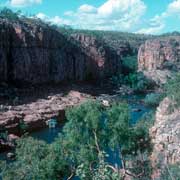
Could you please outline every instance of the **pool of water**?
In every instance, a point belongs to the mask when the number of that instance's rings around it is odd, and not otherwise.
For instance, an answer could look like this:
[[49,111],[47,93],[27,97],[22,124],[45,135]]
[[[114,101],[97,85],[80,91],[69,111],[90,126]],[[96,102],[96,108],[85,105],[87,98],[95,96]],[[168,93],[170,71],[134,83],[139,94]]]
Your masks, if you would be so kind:
[[43,140],[48,143],[50,144],[51,143],[55,140],[56,137],[58,137],[58,135],[62,130],[62,126],[58,126],[55,128],[47,128],[40,130],[41,131],[31,133],[31,136],[36,139]]
[[135,124],[139,119],[140,121],[140,119],[144,114],[152,111],[153,109],[143,105],[144,104],[137,103],[139,104],[131,104],[129,105],[130,109],[131,121],[132,124]]

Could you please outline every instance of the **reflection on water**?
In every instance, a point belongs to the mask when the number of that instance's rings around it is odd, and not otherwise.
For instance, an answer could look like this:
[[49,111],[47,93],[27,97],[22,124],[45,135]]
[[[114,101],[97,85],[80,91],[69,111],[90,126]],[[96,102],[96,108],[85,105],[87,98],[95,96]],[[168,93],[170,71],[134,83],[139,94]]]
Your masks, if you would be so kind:
[[131,123],[134,124],[139,120],[140,120],[140,119],[144,114],[149,112],[153,110],[154,109],[152,109],[141,104],[132,104],[128,105],[130,106],[131,119]]
[[30,135],[33,137],[40,140],[44,140],[46,142],[50,144],[51,143],[52,143],[61,131],[62,130],[62,126],[58,126],[55,128],[49,128],[43,129],[37,132],[34,132]]

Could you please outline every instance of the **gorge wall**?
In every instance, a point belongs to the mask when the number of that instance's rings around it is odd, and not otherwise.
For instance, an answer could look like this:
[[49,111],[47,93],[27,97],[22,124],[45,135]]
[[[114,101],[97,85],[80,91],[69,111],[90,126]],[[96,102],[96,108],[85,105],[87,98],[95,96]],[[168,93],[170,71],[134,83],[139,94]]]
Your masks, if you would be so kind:
[[121,58],[117,53],[108,47],[98,42],[98,40],[91,36],[80,34],[76,38],[70,37],[67,38],[64,34],[59,32],[47,25],[42,23],[40,24],[33,20],[29,19],[14,21],[10,21],[6,19],[0,19],[0,82],[6,82],[31,83],[33,84],[54,82],[57,83],[64,81],[73,80],[78,81],[85,80],[89,78],[100,79],[105,78],[121,71]]
[[139,49],[138,56],[138,69],[139,71],[143,71],[146,76],[154,80],[157,84],[166,82],[167,77],[171,76],[171,72],[177,72],[180,68],[180,36],[169,36],[167,37],[161,37],[151,40],[147,40],[144,44],[143,43]]
[[180,120],[179,122],[180,116],[180,109],[178,108],[177,108],[173,111],[171,111],[171,108],[174,103],[173,102],[173,101],[168,98],[165,98],[160,104],[156,111],[156,115],[155,122],[154,126],[151,128],[150,132],[152,139],[153,147],[153,151],[151,157],[151,159],[154,171],[153,175],[153,179],[158,179],[159,176],[163,170],[167,168],[169,164],[175,164],[180,162]]
[[[150,133],[152,141],[153,149],[152,148],[151,162],[153,167],[152,180],[159,180],[162,173],[168,169],[170,164],[171,166],[180,162],[180,110],[177,106],[175,109],[174,103],[170,98],[166,97],[160,104],[156,110],[155,117],[155,121],[153,126],[150,130]],[[174,35],[176,36],[168,36],[162,37],[158,37],[152,40],[148,40],[140,46],[138,54],[138,70],[143,72],[147,77],[155,81],[159,85],[165,84],[168,78],[172,78],[175,73],[179,72],[180,68],[180,36]]]

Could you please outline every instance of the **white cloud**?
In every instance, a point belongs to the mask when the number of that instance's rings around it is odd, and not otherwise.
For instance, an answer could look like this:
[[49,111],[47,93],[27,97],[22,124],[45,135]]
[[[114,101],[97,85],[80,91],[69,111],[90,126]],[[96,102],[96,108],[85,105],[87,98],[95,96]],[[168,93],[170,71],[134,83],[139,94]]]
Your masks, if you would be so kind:
[[85,5],[80,6],[78,10],[80,13],[96,13],[97,12],[97,8],[96,8],[93,6],[87,4],[83,4]]
[[149,20],[149,26],[145,28],[143,28],[137,31],[138,33],[151,34],[156,34],[161,33],[163,29],[167,26],[168,18],[173,18],[171,17],[180,18],[180,0],[174,0],[173,2],[169,3],[165,11],[159,15],[155,15],[154,17]]
[[162,24],[161,25],[153,27],[151,27],[143,28],[137,31],[136,33],[145,34],[157,34],[161,32],[165,26],[166,25]]
[[95,7],[91,5],[86,4],[82,5],[75,11],[68,11],[63,14],[65,15],[61,17],[57,16],[51,18],[43,14],[36,15],[40,18],[53,24],[61,25],[64,24],[69,25],[76,28],[85,29],[108,30],[125,31],[129,31],[138,33],[151,34],[158,34],[162,32],[166,28],[169,17],[180,17],[180,0],[175,0],[167,5],[166,10],[162,13],[156,15],[150,19],[143,19],[147,8],[143,1],[141,0],[107,0],[105,3],[98,7]]
[[168,5],[167,11],[167,15],[177,14],[180,15],[180,0],[176,0],[174,1]]
[[43,13],[39,13],[35,16],[38,18],[45,21],[48,17],[49,16],[47,16]]
[[29,6],[35,4],[41,4],[42,2],[42,0],[10,0],[10,5],[14,7],[20,7]]
[[142,17],[146,10],[146,6],[143,1],[139,0],[107,0],[104,4],[98,7],[91,6],[86,4],[81,6],[76,10],[78,11],[71,12],[73,11],[69,11],[65,13],[65,18],[68,18],[71,23],[71,25],[77,28],[89,29],[108,30],[114,30],[129,31],[136,27],[140,22],[141,17]]
[[40,12],[41,13],[38,13],[35,17],[40,19],[46,22],[57,25],[70,25],[70,24],[69,20],[67,20],[63,19],[58,16],[50,17],[45,14]]

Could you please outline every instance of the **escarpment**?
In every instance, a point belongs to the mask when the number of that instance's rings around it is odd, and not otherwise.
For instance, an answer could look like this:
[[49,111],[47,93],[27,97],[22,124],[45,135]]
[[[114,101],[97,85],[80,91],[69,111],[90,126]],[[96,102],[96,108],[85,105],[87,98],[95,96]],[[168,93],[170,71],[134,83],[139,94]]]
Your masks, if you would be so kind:
[[168,36],[170,37],[159,38],[152,40],[147,40],[144,44],[143,43],[139,49],[138,56],[138,70],[144,72],[144,74],[158,83],[165,83],[167,78],[167,77],[171,76],[171,72],[175,72],[180,70],[180,36]]
[[158,108],[157,107],[155,122],[154,126],[150,129],[150,133],[152,138],[153,147],[153,151],[151,157],[151,161],[154,169],[153,178],[154,179],[158,178],[162,171],[170,165],[175,164],[180,162],[180,120],[179,122],[180,116],[180,109],[178,108],[177,108],[173,111],[171,111],[172,105],[173,107],[174,102],[168,98],[165,98],[160,104]]
[[[11,21],[4,19],[0,19],[0,81],[22,83],[30,83],[34,84],[54,82],[57,83],[64,81],[70,81],[68,80],[79,81],[86,80],[90,78],[98,80],[98,79],[102,79],[121,71],[121,57],[114,51],[100,43],[96,39],[91,36],[79,35],[82,39],[80,44],[75,38],[68,38],[62,33],[43,23],[39,24],[35,21],[30,19],[15,21]],[[87,47],[81,45],[87,43]]]

